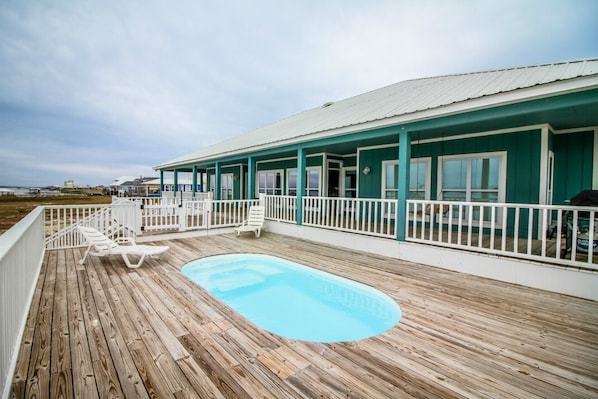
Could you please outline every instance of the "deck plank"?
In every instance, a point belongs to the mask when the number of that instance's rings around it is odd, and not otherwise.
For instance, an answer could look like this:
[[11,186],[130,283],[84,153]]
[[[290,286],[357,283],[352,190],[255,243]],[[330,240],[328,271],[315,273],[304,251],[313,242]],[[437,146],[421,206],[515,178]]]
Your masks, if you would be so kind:
[[[140,269],[127,269],[120,258],[90,258],[86,265],[79,265],[81,249],[49,251],[45,257],[27,322],[11,391],[12,397],[71,397],[280,398],[339,398],[386,397],[469,398],[473,397],[536,398],[598,398],[598,303],[590,301],[316,243],[265,233],[262,237],[226,235],[180,239],[156,243],[172,247],[159,259],[148,259]],[[318,343],[293,340],[263,331],[178,272],[185,263],[195,259],[223,253],[267,253],[316,267],[381,289],[402,305],[403,318],[395,327],[375,337],[352,342]]]

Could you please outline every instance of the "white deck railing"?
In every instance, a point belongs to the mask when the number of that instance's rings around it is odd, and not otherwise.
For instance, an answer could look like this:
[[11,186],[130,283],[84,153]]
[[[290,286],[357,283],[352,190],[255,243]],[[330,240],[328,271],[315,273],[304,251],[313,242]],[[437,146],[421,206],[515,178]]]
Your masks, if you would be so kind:
[[259,199],[250,199],[248,200],[216,200],[210,201],[210,211],[209,224],[208,228],[218,228],[229,227],[239,225],[247,218],[249,207],[253,205],[258,205],[260,201]]
[[[302,225],[392,239],[397,238],[397,225],[405,223],[407,241],[520,258],[530,260],[598,269],[598,208],[517,204],[503,204],[408,200],[407,218],[396,218],[397,204],[395,200],[324,197],[303,197]],[[182,231],[231,227],[242,223],[246,219],[250,205],[261,203],[266,207],[266,220],[296,224],[297,198],[289,196],[263,196],[260,200],[232,200],[188,199],[181,201],[166,199],[160,202],[153,198],[147,201],[139,199],[125,201],[111,205],[47,207],[45,220],[46,248],[51,249],[84,246],[83,238],[76,231],[76,224],[92,225],[112,237],[133,236],[151,231]],[[596,249],[589,252],[583,247]]]
[[[427,201],[408,200],[407,205],[409,217],[405,219],[407,236],[406,241],[415,242],[515,257],[531,260],[598,269],[595,259],[598,252],[598,222],[595,221],[598,216],[598,208],[543,205],[465,202]],[[587,251],[587,247],[595,249]]]
[[0,393],[3,398],[8,397],[11,380],[15,370],[18,353],[30,306],[36,286],[44,255],[44,211],[42,207],[38,207],[17,224],[0,236],[0,317],[2,321],[0,328]]
[[103,232],[111,238],[122,237],[135,237],[140,228],[140,218],[137,205],[132,202],[119,202],[118,204],[106,205],[84,205],[50,206],[45,207],[45,244],[47,249],[71,248],[85,245],[85,240],[77,230],[77,225],[93,227]]
[[266,219],[279,222],[292,223],[296,223],[296,219],[297,197],[293,196],[269,195],[264,197],[265,215]]
[[382,199],[366,199],[327,197],[303,197],[303,225],[374,236],[390,238],[396,238],[396,215],[397,201]]

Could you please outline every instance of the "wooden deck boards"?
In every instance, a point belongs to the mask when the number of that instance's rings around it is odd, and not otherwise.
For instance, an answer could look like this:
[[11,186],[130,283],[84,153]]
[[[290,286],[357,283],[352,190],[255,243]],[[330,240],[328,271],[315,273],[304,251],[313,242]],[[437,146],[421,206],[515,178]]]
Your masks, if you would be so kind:
[[[424,397],[428,398],[503,397],[598,398],[598,303],[452,272],[266,233],[260,238],[227,235],[167,241],[172,249],[159,259],[148,259],[140,269],[127,269],[120,258],[91,258],[84,267],[77,263],[83,252],[79,249],[47,252],[28,319],[12,389],[13,397],[79,397],[274,398],[379,398]],[[404,317],[394,328],[376,337],[358,341],[326,344],[289,340],[261,330],[180,274],[179,269],[188,261],[210,255],[237,252],[268,253],[320,268],[380,288],[400,303]]]

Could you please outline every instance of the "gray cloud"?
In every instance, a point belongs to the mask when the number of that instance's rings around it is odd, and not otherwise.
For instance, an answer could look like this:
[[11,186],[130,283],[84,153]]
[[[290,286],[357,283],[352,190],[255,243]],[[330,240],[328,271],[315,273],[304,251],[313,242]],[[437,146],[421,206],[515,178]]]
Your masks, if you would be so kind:
[[490,2],[454,1],[267,1],[136,1],[118,2],[20,1],[6,0],[0,4],[0,185],[50,185],[73,179],[82,184],[107,184],[119,175],[151,175],[151,166],[298,112],[405,79],[597,56],[598,29],[592,18],[598,14],[598,3],[591,0],[552,1],[534,0]]

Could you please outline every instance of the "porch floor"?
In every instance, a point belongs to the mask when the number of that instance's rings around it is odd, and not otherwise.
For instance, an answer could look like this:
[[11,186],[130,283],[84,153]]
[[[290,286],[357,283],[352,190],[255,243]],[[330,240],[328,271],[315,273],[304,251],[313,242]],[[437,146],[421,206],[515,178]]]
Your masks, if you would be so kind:
[[[306,241],[265,232],[259,240],[250,234],[237,238],[232,234],[157,242],[172,248],[159,259],[148,259],[140,269],[127,269],[120,257],[106,258],[91,257],[85,266],[78,265],[82,249],[47,251],[28,320],[12,388],[14,397],[136,397],[265,398],[324,397],[341,398],[425,397],[429,398],[500,397],[598,398],[598,302],[590,301]],[[297,261],[377,287],[392,296],[402,306],[403,318],[394,328],[376,337],[353,342],[325,344],[291,340],[265,332],[205,292],[178,272],[187,261],[211,255],[236,252],[268,253]]]

